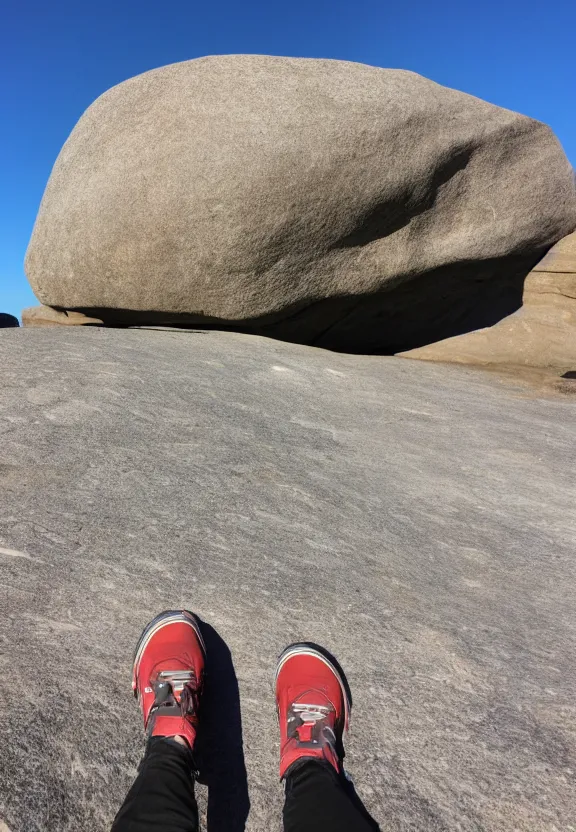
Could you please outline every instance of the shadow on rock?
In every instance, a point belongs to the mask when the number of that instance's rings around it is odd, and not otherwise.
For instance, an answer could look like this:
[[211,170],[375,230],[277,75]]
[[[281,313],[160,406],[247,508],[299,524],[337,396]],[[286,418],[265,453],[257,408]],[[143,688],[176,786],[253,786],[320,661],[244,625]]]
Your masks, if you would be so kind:
[[240,704],[238,683],[229,648],[213,627],[200,620],[200,627],[206,646],[206,672],[204,694],[202,700],[202,713],[195,744],[195,758],[199,773],[198,781],[208,787],[207,832],[243,832],[250,807],[246,770],[244,761]]
[[217,319],[206,316],[124,309],[79,308],[73,311],[102,320],[104,325],[116,327],[175,327],[197,331],[222,330],[263,336],[283,341],[310,345],[344,353],[391,355],[493,325],[521,307],[525,277],[542,256],[541,251],[538,255],[518,256],[500,260],[471,261],[452,264],[406,280],[392,281],[385,291],[309,300],[284,309],[276,314],[255,319],[239,320]]

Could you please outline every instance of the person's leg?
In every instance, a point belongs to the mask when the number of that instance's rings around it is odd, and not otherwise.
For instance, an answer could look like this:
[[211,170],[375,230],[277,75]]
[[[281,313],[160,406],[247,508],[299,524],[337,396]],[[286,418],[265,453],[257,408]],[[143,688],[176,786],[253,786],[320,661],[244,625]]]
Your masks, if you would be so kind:
[[156,617],[144,630],[136,648],[133,671],[133,690],[141,706],[148,743],[137,777],[113,823],[112,832],[195,832],[198,828],[198,815],[194,792],[194,772],[193,751],[198,721],[198,712],[204,674],[205,648],[198,624],[193,614],[186,611],[168,611]]
[[300,643],[289,646],[280,657],[276,677],[276,694],[281,737],[280,776],[285,782],[286,797],[283,815],[285,832],[373,832],[379,828],[363,806],[343,771],[343,734],[347,730],[352,703],[351,696],[344,674],[335,659],[322,648],[308,643]]
[[292,768],[285,779],[285,803],[283,812],[284,832],[354,832],[373,832],[379,828],[366,811],[357,797],[352,786],[341,774],[337,774],[329,764],[312,759]]
[[198,832],[198,813],[194,793],[193,764],[190,751],[171,738],[153,737],[149,742],[146,753],[140,765],[138,775],[113,823],[112,832],[151,832],[156,829],[165,832]]

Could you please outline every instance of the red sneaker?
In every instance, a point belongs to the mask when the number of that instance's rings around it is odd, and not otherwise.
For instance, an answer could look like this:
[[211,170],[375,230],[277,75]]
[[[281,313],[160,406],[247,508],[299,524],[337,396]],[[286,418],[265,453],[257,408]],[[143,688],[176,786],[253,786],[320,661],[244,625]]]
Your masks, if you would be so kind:
[[147,736],[181,736],[193,748],[198,720],[198,709],[204,674],[205,647],[197,620],[193,614],[185,610],[163,612],[151,621],[143,631],[135,651],[132,687],[141,707]]
[[279,658],[276,675],[276,695],[281,737],[280,764],[280,777],[285,778],[291,766],[307,757],[328,762],[339,774],[342,770],[344,751],[342,741],[343,733],[348,729],[352,700],[346,679],[336,660],[324,649],[310,643],[296,643],[288,647]]

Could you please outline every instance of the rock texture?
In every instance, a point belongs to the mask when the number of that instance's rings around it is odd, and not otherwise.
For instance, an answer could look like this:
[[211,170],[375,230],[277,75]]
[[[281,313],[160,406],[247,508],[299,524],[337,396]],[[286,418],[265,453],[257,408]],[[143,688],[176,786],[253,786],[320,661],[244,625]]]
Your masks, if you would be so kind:
[[22,324],[27,327],[36,326],[53,326],[58,325],[71,326],[102,325],[104,321],[100,318],[94,318],[75,311],[58,310],[47,306],[42,305],[24,309],[22,313]]
[[[132,778],[143,747],[140,717],[130,689],[131,654],[143,624],[160,609],[184,604],[211,624],[209,654],[222,657],[221,667],[210,667],[212,713],[216,723],[203,763],[210,782],[210,831],[242,832],[250,799],[247,832],[280,830],[282,789],[278,781],[273,676],[276,658],[287,642],[304,638],[322,642],[339,657],[355,695],[346,765],[364,802],[384,830],[525,832],[569,830],[576,816],[576,632],[574,626],[576,510],[574,495],[576,432],[573,401],[564,397],[538,399],[516,386],[467,368],[389,358],[345,355],[236,334],[78,328],[1,330],[0,636],[5,665],[0,681],[0,817],[13,832],[106,832]],[[202,815],[206,813],[207,789],[197,786]],[[229,645],[231,660],[216,634]]]
[[524,288],[523,305],[519,311],[494,326],[448,339],[406,352],[405,357],[418,359],[476,364],[501,364],[572,370],[576,368],[576,232],[566,237],[551,250],[527,277]]
[[18,319],[14,316],[10,314],[6,313],[0,313],[0,328],[5,328],[18,327],[19,323]]
[[408,72],[335,61],[249,56],[222,56],[198,59],[153,70],[110,89],[85,112],[61,152],[46,189],[26,259],[26,270],[35,293],[45,305],[77,310],[113,322],[226,325],[301,342],[354,351],[399,351],[493,323],[520,306],[522,280],[545,251],[576,226],[576,198],[571,167],[549,127]]

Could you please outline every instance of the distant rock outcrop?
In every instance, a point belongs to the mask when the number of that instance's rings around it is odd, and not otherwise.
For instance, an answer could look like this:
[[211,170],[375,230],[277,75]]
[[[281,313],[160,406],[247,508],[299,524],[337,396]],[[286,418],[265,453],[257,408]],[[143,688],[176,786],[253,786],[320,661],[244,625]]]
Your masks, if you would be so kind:
[[0,313],[0,328],[11,327],[18,327],[19,323],[18,319],[14,316],[10,314],[6,313]]
[[576,197],[571,167],[551,130],[543,124],[407,72],[336,61],[249,56],[222,56],[198,59],[153,70],[110,89],[85,112],[61,152],[47,187],[25,261],[29,280],[42,303],[113,323],[205,324],[233,328],[326,347],[355,351],[396,352],[494,323],[520,306],[524,277],[552,245],[576,227]]
[[100,325],[103,323],[102,319],[91,317],[78,312],[60,310],[47,306],[41,305],[24,309],[22,313],[22,320],[23,326],[45,326],[62,325],[69,326]]
[[494,326],[448,339],[404,353],[405,357],[429,360],[476,364],[505,364],[570,370],[576,367],[576,233],[572,233],[556,245],[531,272],[525,281],[523,305],[519,311]]

